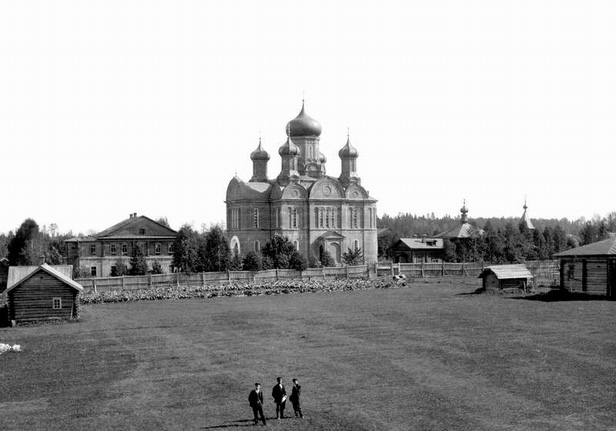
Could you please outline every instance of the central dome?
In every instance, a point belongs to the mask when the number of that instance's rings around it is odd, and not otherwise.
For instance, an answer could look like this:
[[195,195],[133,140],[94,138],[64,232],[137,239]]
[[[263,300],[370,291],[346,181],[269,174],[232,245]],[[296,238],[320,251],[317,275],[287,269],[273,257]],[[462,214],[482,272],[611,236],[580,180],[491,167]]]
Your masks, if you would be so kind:
[[304,105],[303,103],[301,111],[296,118],[290,121],[287,125],[287,134],[292,137],[305,136],[317,137],[321,135],[322,129],[321,124],[316,120],[312,118],[306,114],[304,109]]

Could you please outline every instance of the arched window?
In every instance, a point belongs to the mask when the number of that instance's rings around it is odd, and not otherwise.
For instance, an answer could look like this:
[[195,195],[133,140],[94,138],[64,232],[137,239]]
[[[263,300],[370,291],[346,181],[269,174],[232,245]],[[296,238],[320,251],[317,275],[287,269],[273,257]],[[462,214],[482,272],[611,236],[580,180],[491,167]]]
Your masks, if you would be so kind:
[[358,240],[354,240],[354,250],[356,253],[359,249],[359,242]]
[[259,242],[258,240],[254,242],[254,252],[256,253],[260,253],[261,249],[260,244],[260,240]]
[[296,250],[299,251],[299,242],[298,240],[294,240],[293,243],[295,247]]
[[239,255],[241,252],[241,250],[239,240],[237,236],[233,236],[230,242],[230,247],[233,252]]

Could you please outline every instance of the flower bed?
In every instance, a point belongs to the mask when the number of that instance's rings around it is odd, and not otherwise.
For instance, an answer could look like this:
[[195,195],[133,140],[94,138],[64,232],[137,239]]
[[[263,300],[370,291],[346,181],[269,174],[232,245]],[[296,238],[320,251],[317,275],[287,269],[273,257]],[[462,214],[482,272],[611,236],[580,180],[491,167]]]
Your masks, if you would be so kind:
[[21,346],[17,344],[16,344],[12,346],[8,344],[0,343],[0,354],[2,354],[6,352],[20,352],[21,350]]
[[244,296],[282,294],[317,292],[345,291],[399,287],[391,279],[385,278],[375,279],[354,279],[332,280],[327,281],[321,280],[283,280],[261,283],[225,283],[202,286],[175,286],[157,287],[149,289],[125,290],[117,290],[99,293],[92,292],[80,295],[81,303],[86,305],[91,304],[147,300],[171,300],[201,298],[211,298],[221,296]]

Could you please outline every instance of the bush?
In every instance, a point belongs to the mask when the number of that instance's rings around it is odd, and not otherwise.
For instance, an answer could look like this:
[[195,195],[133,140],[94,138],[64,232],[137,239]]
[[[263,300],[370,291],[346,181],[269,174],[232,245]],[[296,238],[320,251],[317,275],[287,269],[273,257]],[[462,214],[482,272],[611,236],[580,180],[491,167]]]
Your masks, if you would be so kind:
[[322,266],[325,267],[334,267],[336,266],[336,262],[328,251],[324,251],[322,254],[320,261]]
[[305,271],[308,267],[308,261],[304,255],[297,251],[295,251],[291,256],[289,260],[289,267],[296,270],[301,271]]
[[163,274],[164,272],[162,267],[159,261],[157,260],[155,260],[152,264],[151,274]]
[[243,266],[244,270],[249,271],[261,271],[263,268],[263,263],[260,255],[253,251],[249,251],[245,256],[243,260]]

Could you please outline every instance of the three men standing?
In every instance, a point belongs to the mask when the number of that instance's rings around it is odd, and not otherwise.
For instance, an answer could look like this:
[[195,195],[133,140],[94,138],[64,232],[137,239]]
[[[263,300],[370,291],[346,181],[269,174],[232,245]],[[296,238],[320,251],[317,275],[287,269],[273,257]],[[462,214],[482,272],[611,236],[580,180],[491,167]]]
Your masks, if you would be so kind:
[[284,419],[284,411],[286,403],[286,390],[282,382],[282,378],[278,376],[277,380],[277,384],[273,387],[272,392],[272,396],[274,400],[276,407],[276,418]]

